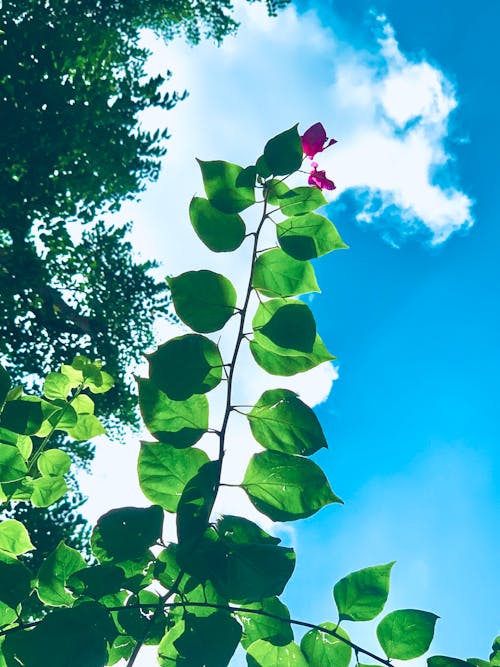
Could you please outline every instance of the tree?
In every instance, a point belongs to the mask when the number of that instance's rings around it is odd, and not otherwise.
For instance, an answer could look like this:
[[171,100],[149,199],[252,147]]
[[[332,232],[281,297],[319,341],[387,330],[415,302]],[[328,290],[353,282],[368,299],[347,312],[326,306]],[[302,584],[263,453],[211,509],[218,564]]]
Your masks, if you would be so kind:
[[[352,641],[341,623],[372,621],[381,615],[388,599],[393,562],[369,567],[345,575],[333,588],[332,614],[336,620],[319,625],[294,618],[279,598],[293,573],[296,553],[256,523],[238,515],[211,516],[224,481],[226,449],[242,445],[228,440],[228,422],[242,412],[260,449],[250,460],[240,486],[256,509],[273,521],[288,522],[306,518],[333,503],[341,503],[320,467],[310,458],[327,443],[316,415],[294,392],[286,389],[266,390],[251,409],[233,403],[240,347],[248,343],[255,362],[270,374],[282,376],[298,374],[332,358],[317,332],[314,317],[305,302],[295,297],[319,290],[310,260],[346,247],[330,220],[314,211],[326,202],[316,182],[331,183],[315,166],[309,176],[310,186],[289,187],[284,181],[301,168],[304,156],[321,152],[327,143],[324,130],[318,123],[300,138],[296,126],[269,140],[256,164],[244,169],[227,161],[200,162],[207,198],[194,198],[190,211],[191,223],[202,241],[214,252],[229,252],[245,244],[249,252],[248,284],[239,298],[227,277],[205,269],[189,271],[170,280],[176,314],[193,331],[161,344],[149,358],[149,377],[139,380],[139,400],[144,421],[155,441],[142,443],[138,465],[140,486],[152,506],[116,508],[100,518],[92,531],[91,548],[98,563],[88,564],[77,551],[60,542],[33,578],[21,560],[33,547],[23,523],[12,520],[0,523],[0,655],[6,667],[39,667],[41,654],[53,667],[105,667],[124,658],[131,667],[144,644],[157,645],[160,667],[226,667],[239,644],[246,650],[248,667],[348,667],[365,659],[390,667],[393,660],[409,660],[426,654],[433,639],[437,616],[424,610],[398,609],[383,616],[375,628],[381,651],[375,653]],[[92,394],[110,386],[110,381],[99,365],[81,357],[46,377],[43,399],[23,396],[11,389],[7,373],[0,368],[1,487],[6,503],[16,499],[45,507],[63,495],[69,460],[63,451],[48,448],[52,432],[59,429],[72,437],[100,432],[92,411]],[[500,640],[496,638],[488,660],[430,656],[427,667],[496,667],[500,658]],[[224,415],[216,429],[208,427],[208,393],[225,381]],[[239,320],[232,353],[226,361],[209,334],[224,335],[224,326],[233,316]],[[164,511],[176,516],[177,539],[165,543],[163,533]],[[197,444],[206,433],[219,439],[218,454],[211,459]],[[260,232],[269,224],[276,227],[276,247],[263,250]],[[32,595],[42,602],[44,617],[31,621],[28,612]],[[260,209],[253,223],[245,223],[239,213],[256,205]],[[298,645],[294,640],[293,627],[308,629]],[[44,438],[32,453],[30,436]],[[251,319],[251,296],[258,295],[256,311]]]
[[[92,0],[19,0],[3,4],[3,28],[0,45],[0,116],[2,121],[0,183],[0,352],[11,360],[13,375],[42,374],[80,352],[104,360],[118,381],[119,391],[108,396],[102,408],[107,416],[115,415],[122,424],[135,423],[136,415],[124,372],[152,342],[151,325],[156,316],[168,314],[167,287],[150,276],[151,262],[135,263],[130,245],[124,241],[125,231],[109,228],[102,222],[94,222],[100,213],[117,210],[124,200],[136,197],[148,181],[156,179],[165,150],[166,129],[149,132],[140,126],[140,112],[151,107],[170,109],[186,95],[165,90],[170,72],[151,78],[144,71],[149,52],[140,45],[141,30],[150,29],[168,39],[181,31],[194,44],[204,35],[219,41],[236,29],[229,0],[202,0],[196,3],[159,0],[98,1]],[[80,243],[75,241],[68,224],[76,221],[88,226]],[[269,12],[274,13],[283,0],[267,0]]]

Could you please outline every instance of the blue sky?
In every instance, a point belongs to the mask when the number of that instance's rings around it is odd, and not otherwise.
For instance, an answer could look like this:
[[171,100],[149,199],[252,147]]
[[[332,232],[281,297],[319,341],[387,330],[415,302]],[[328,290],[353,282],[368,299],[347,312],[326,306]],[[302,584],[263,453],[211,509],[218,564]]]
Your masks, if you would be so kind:
[[[318,622],[333,620],[332,583],[351,570],[397,559],[389,608],[422,608],[441,615],[431,652],[486,659],[493,637],[500,632],[498,559],[500,552],[498,522],[500,457],[498,413],[500,364],[498,295],[499,289],[497,203],[499,128],[497,121],[495,44],[500,8],[494,0],[479,2],[472,13],[469,2],[348,1],[298,4],[271,20],[259,6],[239,6],[240,33],[218,49],[206,42],[193,50],[178,40],[166,47],[156,43],[151,69],[173,69],[172,85],[190,90],[189,99],[164,116],[146,115],[145,124],[167,123],[172,135],[160,181],[148,189],[140,204],[128,205],[119,217],[135,221],[134,242],[141,255],[162,260],[164,273],[176,274],[192,268],[211,268],[227,273],[238,286],[244,279],[242,253],[223,258],[207,254],[188,226],[187,204],[202,189],[194,157],[252,163],[267,138],[299,121],[302,129],[319,120],[339,142],[320,161],[338,185],[327,211],[350,247],[315,263],[322,294],[311,301],[321,335],[339,361],[297,381],[304,399],[316,405],[331,447],[317,458],[346,506],[333,506],[282,535],[297,546],[298,566],[286,597],[295,616]],[[140,494],[133,491],[137,441],[131,441],[120,461],[130,469],[130,481],[88,507],[91,519],[110,507],[141,502]],[[99,447],[94,477],[86,482],[89,494],[116,469],[116,450]],[[243,360],[248,394],[257,398],[266,381]],[[374,647],[374,624],[347,628],[354,638]],[[228,463],[235,480],[244,469],[246,457],[240,453]],[[240,497],[230,496],[219,508],[221,512],[238,502],[249,511]],[[243,425],[235,424],[233,435],[248,444]],[[138,667],[155,664],[149,656]]]

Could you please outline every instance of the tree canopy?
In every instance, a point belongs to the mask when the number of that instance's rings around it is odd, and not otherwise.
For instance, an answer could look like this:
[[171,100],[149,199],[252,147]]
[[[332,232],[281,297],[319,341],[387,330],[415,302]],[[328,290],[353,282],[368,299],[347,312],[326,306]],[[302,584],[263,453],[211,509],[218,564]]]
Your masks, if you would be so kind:
[[[152,341],[151,326],[155,317],[168,314],[168,287],[151,277],[152,262],[136,263],[124,229],[114,229],[97,218],[101,214],[117,210],[124,200],[136,197],[148,182],[157,178],[167,136],[167,128],[151,132],[141,127],[140,112],[149,108],[170,109],[186,94],[167,90],[168,68],[159,76],[147,76],[145,66],[149,53],[141,44],[141,31],[147,28],[168,39],[180,33],[194,44],[205,36],[220,41],[237,28],[230,0],[202,0],[198,2],[61,0],[17,0],[3,5],[0,41],[0,102],[2,163],[0,173],[0,353],[9,358],[14,376],[44,373],[80,352],[105,361],[121,386],[105,399],[104,411],[108,416],[117,413],[122,423],[134,423],[135,415],[129,389],[124,385],[125,371]],[[71,232],[70,222],[83,223],[86,227],[79,242]],[[267,0],[269,13],[274,13],[283,0]]]

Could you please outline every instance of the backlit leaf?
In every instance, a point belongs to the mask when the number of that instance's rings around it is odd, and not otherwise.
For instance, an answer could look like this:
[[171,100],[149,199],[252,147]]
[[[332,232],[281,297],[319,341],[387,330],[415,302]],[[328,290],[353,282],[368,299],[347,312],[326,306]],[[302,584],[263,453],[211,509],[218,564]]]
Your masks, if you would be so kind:
[[266,343],[266,348],[255,340],[250,342],[250,350],[255,360],[264,370],[273,375],[285,376],[289,376],[309,370],[325,362],[336,358],[329,353],[319,335],[316,335],[315,342],[311,353],[307,354],[298,352],[291,350],[283,350],[282,354],[269,350],[270,343]]
[[320,291],[315,277],[314,270],[310,262],[295,260],[278,247],[260,254],[255,263],[252,286],[267,297],[286,297]]
[[201,169],[204,186],[207,197],[213,206],[223,212],[231,214],[241,212],[255,202],[254,188],[248,186],[238,187],[235,182],[243,170],[243,168],[235,164],[223,161],[207,161],[197,160]]
[[247,661],[248,667],[311,667],[307,661],[299,646],[293,642],[282,646],[273,644],[263,639],[259,639],[249,646],[247,650]]
[[208,401],[205,395],[194,395],[183,401],[173,401],[152,382],[146,379],[138,379],[139,399],[141,414],[146,426],[153,436],[162,442],[181,448],[190,446],[196,443],[208,429]]
[[37,460],[37,466],[41,474],[45,476],[60,476],[69,472],[71,465],[71,459],[67,453],[58,449],[51,449],[43,452]]
[[188,334],[170,340],[164,344],[159,346],[156,352],[147,356],[149,363],[150,377],[153,383],[171,399],[181,401],[186,399],[195,394],[203,394],[209,391],[219,384],[222,376],[222,360],[218,348],[212,341],[205,337],[197,334]]
[[327,445],[322,428],[313,410],[300,400],[295,392],[285,389],[276,389],[266,391],[247,415],[253,435],[258,442],[267,449],[272,449],[292,454],[310,455]]
[[72,387],[72,384],[69,378],[62,373],[52,372],[45,377],[43,388],[43,394],[49,399],[60,399],[65,400],[70,392]]
[[99,518],[92,534],[92,549],[101,562],[134,560],[142,558],[150,547],[160,539],[162,533],[163,519],[163,509],[156,504],[147,508],[125,507],[111,510]]
[[13,519],[4,519],[0,524],[0,550],[12,556],[18,556],[34,549],[35,548],[31,542],[29,534],[25,526],[20,521]]
[[272,174],[276,176],[281,175],[287,175],[292,173],[299,169],[302,163],[303,153],[301,140],[297,130],[298,124],[287,130],[277,135],[268,141],[265,146],[263,155],[267,166]]
[[327,201],[319,188],[312,186],[310,187],[307,186],[303,187],[296,187],[283,193],[279,198],[279,205],[282,213],[287,216],[295,216],[304,214],[313,211],[322,206],[326,205]]
[[222,328],[235,312],[236,298],[236,292],[230,281],[223,275],[207,270],[187,272],[173,278],[166,278],[170,288],[175,309],[180,319],[195,331],[204,333],[217,331]]
[[[314,317],[307,305],[301,302],[292,302],[283,304],[273,312],[265,324],[258,329],[254,328],[255,340],[262,346],[279,353],[275,346],[284,350],[292,350],[307,353],[312,352],[316,336],[316,326]],[[265,309],[268,302],[259,305],[259,309]],[[268,341],[274,344],[269,346]]]
[[[267,616],[245,612],[239,612],[238,617],[243,626],[243,634],[241,640],[242,647],[247,649],[251,644],[259,639],[263,639],[275,645],[286,645],[293,641],[293,632],[290,623],[285,620],[281,620]],[[260,610],[278,617],[285,619],[289,619],[290,615],[287,607],[276,597],[264,598],[261,602],[251,603],[245,603],[245,608]]]
[[148,499],[170,512],[176,512],[181,495],[188,481],[197,473],[201,466],[209,460],[205,452],[196,448],[184,449],[177,449],[165,443],[154,443],[142,442],[138,462],[138,471],[139,483],[143,492]]
[[218,489],[220,466],[218,461],[206,461],[187,483],[180,498],[177,510],[177,533],[180,544],[193,543],[204,532],[208,525],[208,520]]
[[245,224],[240,216],[236,213],[231,214],[222,212],[214,206],[207,200],[203,198],[195,197],[191,202],[189,211],[191,223],[196,233],[203,243],[211,250],[215,252],[229,252],[238,248],[244,240],[246,232]]
[[403,660],[409,660],[423,655],[428,649],[433,638],[435,625],[438,616],[432,613],[418,610],[407,609],[394,611],[390,613],[381,620],[377,627],[377,636],[381,646],[388,658]]
[[326,217],[313,213],[309,213],[301,216],[293,216],[281,222],[277,226],[278,241],[282,249],[288,254],[298,260],[309,260],[323,255],[337,249],[348,248],[343,242],[334,225]]
[[27,467],[24,459],[20,452],[16,446],[0,443],[0,482],[7,482],[21,479],[27,472]]
[[356,571],[348,575],[335,584],[333,593],[338,610],[340,620],[363,621],[372,620],[382,611],[389,593],[390,575],[394,562],[385,565],[375,566]]
[[72,574],[86,567],[86,563],[78,551],[60,542],[56,549],[45,559],[39,571],[38,578],[38,594],[41,600],[46,604],[53,606],[71,606],[75,598],[66,588],[66,583]]
[[317,665],[323,667],[348,667],[350,663],[352,650],[350,645],[342,641],[339,636],[349,640],[349,636],[344,629],[339,627],[331,622],[321,623],[321,627],[330,630],[334,630],[338,636],[328,634],[315,629],[311,630],[304,635],[301,641],[300,647],[308,661],[308,665]]
[[50,477],[41,477],[32,480],[32,485],[31,502],[36,507],[47,507],[59,500],[69,490],[63,476],[52,476]]
[[326,505],[336,502],[342,502],[332,491],[323,471],[313,462],[305,458],[282,453],[277,451],[265,451],[252,456],[246,471],[242,486],[247,493],[251,501],[258,510],[275,521],[290,521],[310,516]]

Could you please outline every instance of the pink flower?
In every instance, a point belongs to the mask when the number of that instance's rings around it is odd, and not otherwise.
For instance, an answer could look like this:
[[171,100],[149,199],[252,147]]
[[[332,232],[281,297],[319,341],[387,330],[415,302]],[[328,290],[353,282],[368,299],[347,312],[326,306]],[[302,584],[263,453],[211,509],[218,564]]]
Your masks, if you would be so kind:
[[308,185],[315,186],[320,189],[333,190],[336,188],[334,182],[327,178],[324,170],[317,171],[317,164],[313,162],[313,169],[310,174],[308,178]]
[[323,151],[331,145],[332,145],[338,142],[334,139],[328,141],[325,129],[322,124],[319,122],[309,128],[301,137],[304,154],[311,159],[318,153]]

